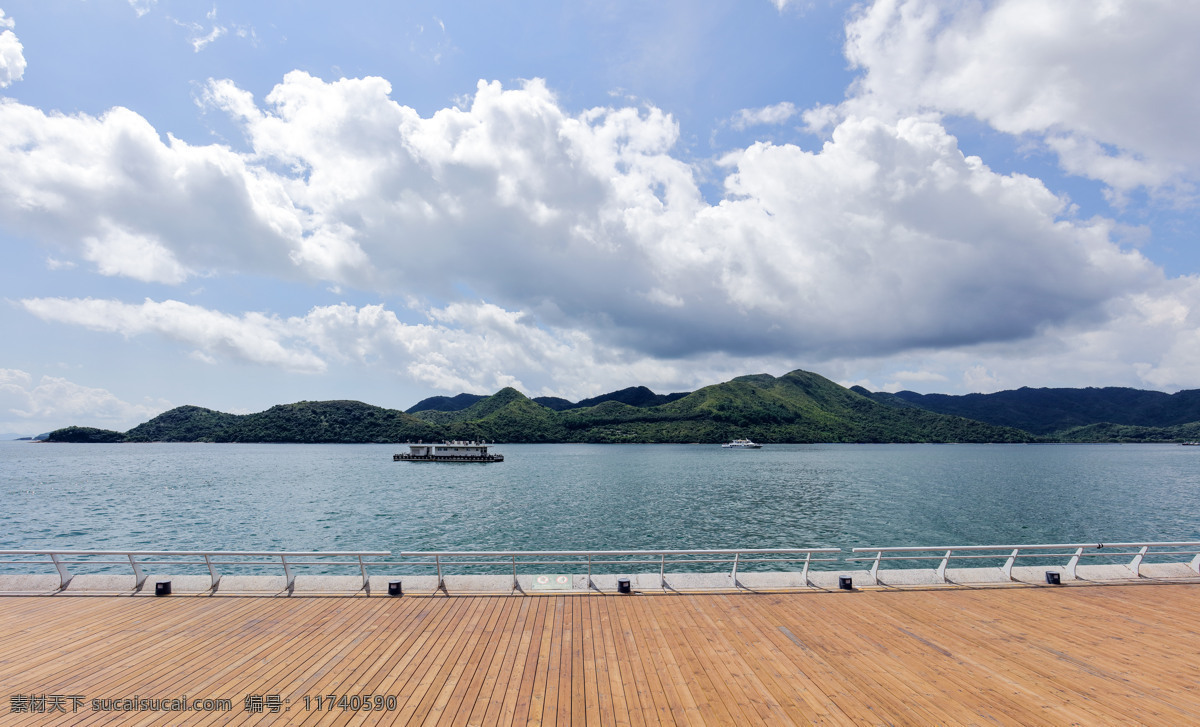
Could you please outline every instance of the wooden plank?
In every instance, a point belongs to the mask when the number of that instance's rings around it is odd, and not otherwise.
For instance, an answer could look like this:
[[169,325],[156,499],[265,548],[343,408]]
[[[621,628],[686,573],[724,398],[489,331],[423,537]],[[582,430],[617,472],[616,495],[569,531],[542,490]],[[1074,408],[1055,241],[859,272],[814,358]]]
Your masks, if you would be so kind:
[[488,615],[480,623],[482,628],[471,633],[467,648],[460,648],[456,656],[454,667],[433,704],[428,710],[423,725],[434,725],[442,721],[443,714],[452,722],[459,706],[469,701],[473,702],[482,678],[474,679],[486,657],[495,646],[494,634],[497,625],[504,616],[508,606],[514,605],[511,599],[504,597],[489,597],[488,602]]
[[[505,694],[504,708],[499,720],[499,724],[517,724],[532,723],[531,706],[536,687],[539,672],[538,663],[541,657],[546,627],[546,611],[553,604],[549,598],[540,597],[536,599],[537,604],[533,622],[527,624],[522,636],[522,649],[526,656],[519,675],[514,671],[514,678]],[[539,720],[541,712],[539,701],[537,712]]]
[[519,643],[520,632],[518,626],[524,619],[529,609],[530,599],[521,599],[514,604],[509,604],[504,621],[492,643],[491,653],[486,665],[481,664],[481,668],[477,673],[476,680],[480,680],[477,689],[473,683],[472,688],[477,696],[472,704],[463,703],[463,707],[455,717],[454,724],[481,725],[486,721],[488,707],[494,707],[497,712],[502,708],[503,694],[497,695],[498,685],[511,673],[516,657],[515,644]]
[[629,661],[632,666],[638,698],[646,724],[675,724],[659,675],[657,667],[653,662],[649,647],[642,638],[638,622],[633,615],[636,597],[618,599],[614,603],[621,625],[625,645],[629,654]]
[[[542,725],[548,710],[552,715],[556,709],[556,695],[558,676],[558,650],[561,645],[561,622],[564,603],[562,597],[543,597],[549,602],[543,614],[542,627],[537,658],[530,675],[532,679],[530,698],[523,708],[518,710],[518,719],[522,710],[526,713],[524,720],[530,726]],[[553,715],[548,722],[554,723]]]
[[602,597],[586,598],[586,607],[589,624],[585,649],[585,664],[590,664],[592,678],[596,686],[596,708],[594,714],[588,718],[593,724],[628,725],[628,718],[623,708],[618,720],[612,688],[614,684],[612,673],[620,670],[613,657],[607,619],[601,605],[607,600]]
[[[1163,585],[867,590],[848,593],[657,595],[545,595],[522,597],[174,597],[169,599],[65,596],[0,598],[0,692],[4,725],[188,725],[261,724],[265,716],[243,710],[243,696],[263,691],[291,699],[286,722],[309,724],[812,724],[1200,724],[1200,692],[1193,655],[1200,652],[1200,584]],[[89,709],[92,697],[173,697],[183,694],[233,701],[234,712],[100,712]],[[398,702],[393,712],[303,711],[303,694],[391,694]],[[13,696],[83,694],[84,711],[65,715],[12,712]]]

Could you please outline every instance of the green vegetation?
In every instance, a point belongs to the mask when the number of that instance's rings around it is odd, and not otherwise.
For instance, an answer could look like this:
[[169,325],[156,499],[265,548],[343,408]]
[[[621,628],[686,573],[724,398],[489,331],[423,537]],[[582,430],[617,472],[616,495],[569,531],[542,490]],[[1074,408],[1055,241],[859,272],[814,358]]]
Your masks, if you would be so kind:
[[515,389],[505,388],[490,396],[466,394],[426,399],[406,413],[353,401],[298,402],[247,415],[228,414],[194,406],[181,406],[124,433],[72,426],[50,433],[49,442],[226,442],[377,443],[463,439],[508,442],[720,442],[746,437],[763,443],[872,442],[1171,442],[1200,440],[1200,390],[1169,394],[1131,389],[1031,389],[961,396],[871,392],[860,387],[848,389],[811,372],[795,371],[778,378],[764,374],[744,376],[686,394],[659,395],[644,387],[632,387],[575,403],[555,398],[530,399]]
[[89,427],[70,426],[50,433],[47,441],[75,443],[113,443],[126,441],[126,436],[119,432]]
[[1150,442],[1173,443],[1188,441],[1200,441],[1200,421],[1187,424],[1168,427],[1152,427],[1106,423],[1095,424],[1073,428],[1056,434],[1056,439],[1066,442],[1083,443],[1087,442],[1136,443]]
[[[125,433],[107,432],[105,441],[136,441],[354,443],[458,439],[514,442],[721,442],[744,437],[766,443],[789,442],[1027,442],[1036,439],[1025,432],[915,408],[878,402],[810,372],[796,371],[779,378],[767,375],[744,376],[687,394],[658,395],[640,386],[593,399],[599,403],[556,410],[541,404],[508,387],[489,397],[447,397],[411,414],[351,401],[298,402],[247,415],[227,414],[193,406],[177,407]],[[70,428],[51,433],[52,441],[90,441]]]
[[898,402],[940,413],[960,416],[992,424],[1017,428],[1044,437],[1049,441],[1092,442],[1120,442],[1195,441],[1200,419],[1200,390],[1184,390],[1174,394],[1118,387],[1069,389],[1025,388],[994,393],[956,396],[939,394],[922,395],[906,391],[890,394],[863,392],[880,403],[894,404]]
[[[292,443],[381,443],[437,437],[437,431],[428,424],[405,413],[352,401],[305,402],[286,405],[278,405],[266,411],[247,415],[232,415],[193,406],[182,406],[164,413],[126,433],[125,440],[133,442],[269,442]],[[51,438],[58,442],[58,432],[52,432]]]

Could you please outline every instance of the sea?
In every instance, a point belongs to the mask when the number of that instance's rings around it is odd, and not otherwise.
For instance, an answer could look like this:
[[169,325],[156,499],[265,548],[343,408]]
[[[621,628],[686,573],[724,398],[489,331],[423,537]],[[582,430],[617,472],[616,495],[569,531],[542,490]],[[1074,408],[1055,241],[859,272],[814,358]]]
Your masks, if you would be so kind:
[[463,464],[393,462],[402,445],[185,444],[59,444],[0,441],[0,549],[39,549],[314,551],[617,550],[923,546],[1200,540],[1200,448],[1165,444],[1103,445],[767,445],[758,450],[729,450],[716,445],[650,445],[500,444],[491,449],[506,455],[503,463]]

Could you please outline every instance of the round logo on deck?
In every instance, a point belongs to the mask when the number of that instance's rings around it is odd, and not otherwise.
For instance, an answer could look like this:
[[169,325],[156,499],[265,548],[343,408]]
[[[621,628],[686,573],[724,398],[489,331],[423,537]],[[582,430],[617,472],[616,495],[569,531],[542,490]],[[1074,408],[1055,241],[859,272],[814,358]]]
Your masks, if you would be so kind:
[[535,582],[539,585],[546,585],[549,583],[549,579],[546,575],[542,575],[537,577]]
[[568,584],[569,580],[569,576],[565,575],[560,575],[556,577],[556,583],[560,585],[564,585]]

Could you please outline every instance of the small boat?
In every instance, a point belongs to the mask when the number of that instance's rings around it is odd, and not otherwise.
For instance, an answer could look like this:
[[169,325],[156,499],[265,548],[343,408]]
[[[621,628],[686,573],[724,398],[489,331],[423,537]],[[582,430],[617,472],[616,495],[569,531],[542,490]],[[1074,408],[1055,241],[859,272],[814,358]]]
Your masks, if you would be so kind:
[[393,461],[429,462],[503,462],[505,457],[500,453],[488,453],[488,445],[472,441],[448,441],[440,444],[409,444],[410,449],[408,453],[394,454]]
[[728,443],[722,445],[723,448],[738,449],[757,449],[763,446],[748,439],[735,439]]

